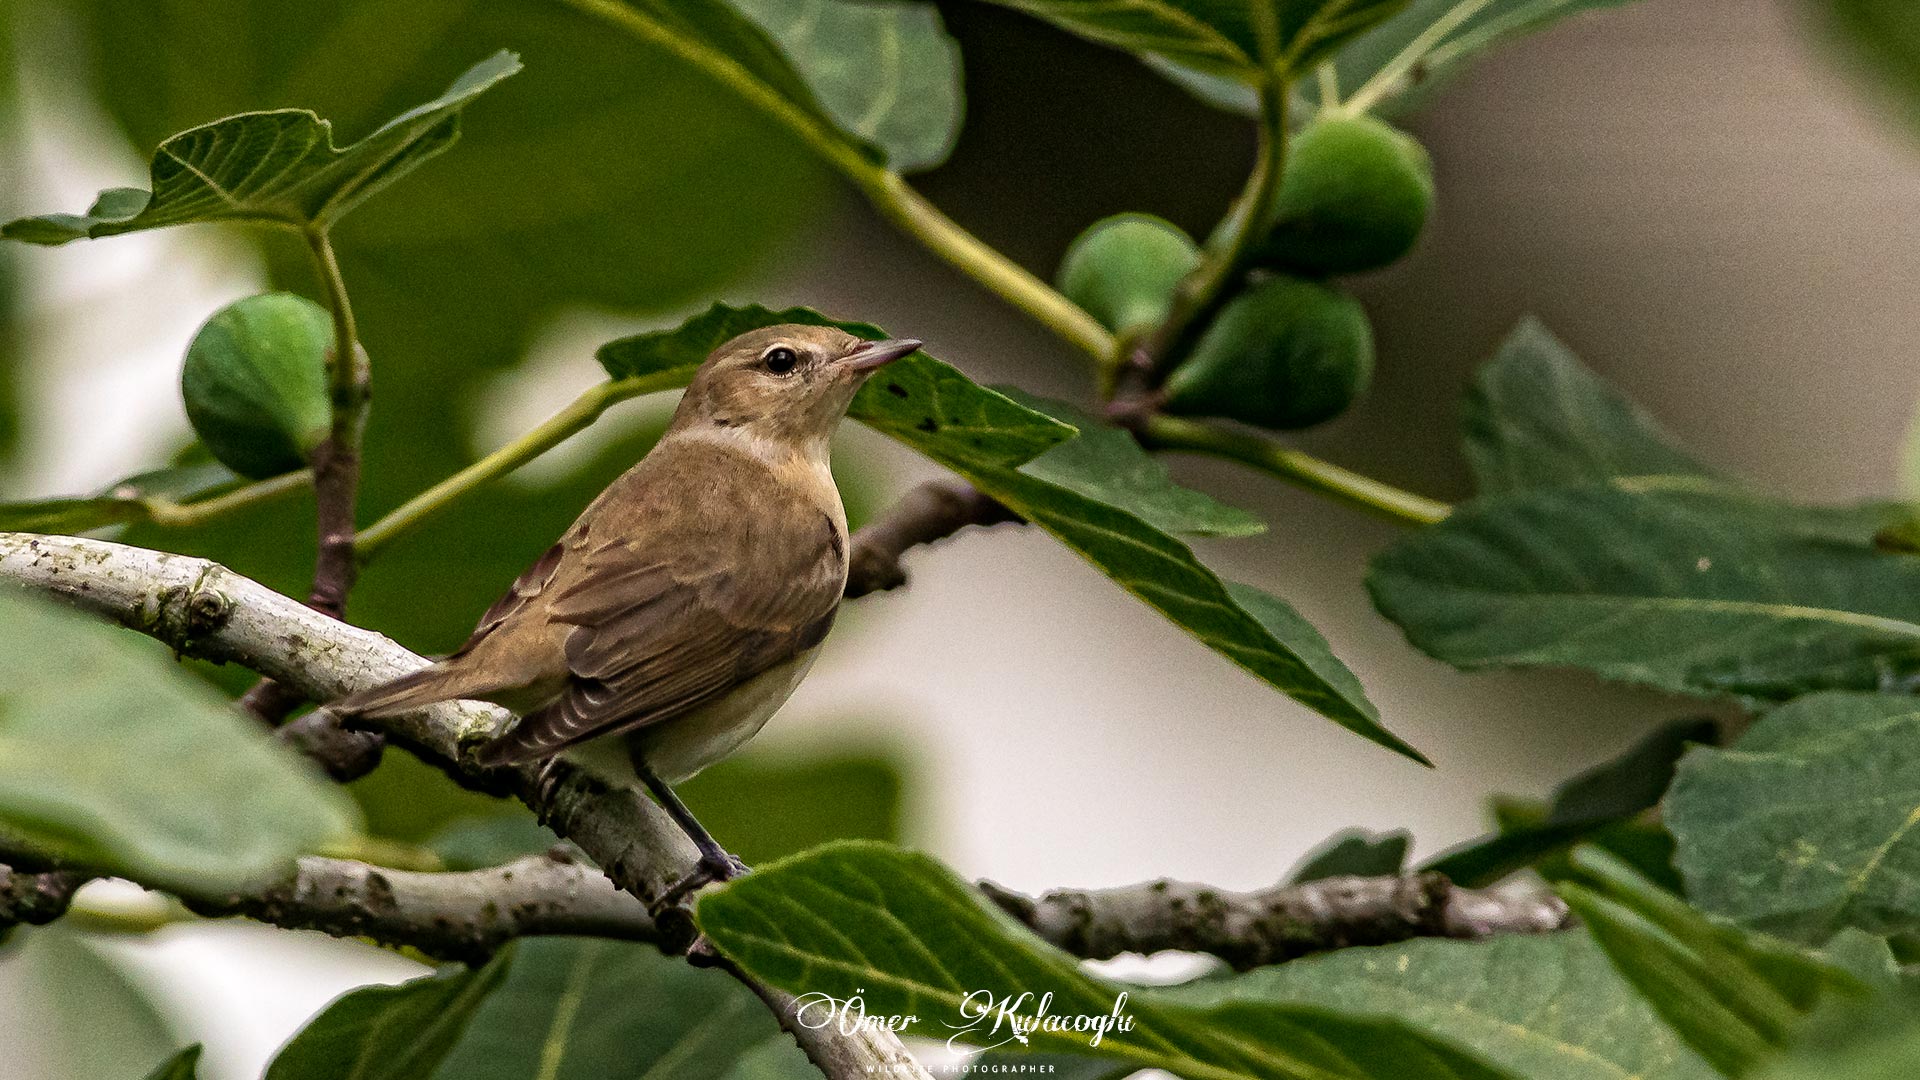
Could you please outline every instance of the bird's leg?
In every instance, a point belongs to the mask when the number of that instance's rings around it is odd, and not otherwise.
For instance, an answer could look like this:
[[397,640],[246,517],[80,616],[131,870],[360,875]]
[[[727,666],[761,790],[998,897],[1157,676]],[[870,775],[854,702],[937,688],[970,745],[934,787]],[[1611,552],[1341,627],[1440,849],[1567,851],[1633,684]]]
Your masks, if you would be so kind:
[[748,868],[743,862],[726,851],[716,842],[672,789],[656,775],[637,750],[633,755],[633,765],[636,773],[663,808],[694,844],[700,855],[697,868],[662,895],[656,903],[659,908],[671,907],[689,894],[709,883],[728,881],[747,872]]

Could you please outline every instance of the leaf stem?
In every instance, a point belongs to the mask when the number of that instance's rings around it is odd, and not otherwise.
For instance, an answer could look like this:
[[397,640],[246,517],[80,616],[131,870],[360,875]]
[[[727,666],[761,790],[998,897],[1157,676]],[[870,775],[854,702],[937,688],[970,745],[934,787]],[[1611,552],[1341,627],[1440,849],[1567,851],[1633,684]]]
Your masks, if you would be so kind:
[[1177,285],[1165,321],[1121,364],[1112,389],[1115,416],[1131,426],[1154,408],[1154,394],[1169,373],[1189,352],[1196,337],[1230,296],[1229,286],[1243,270],[1263,224],[1271,217],[1285,168],[1288,82],[1277,76],[1269,78],[1261,90],[1261,117],[1256,160],[1241,193],[1229,211],[1225,227],[1217,231],[1199,265]]
[[1469,19],[1487,7],[1493,0],[1462,0],[1433,22],[1379,69],[1340,106],[1340,111],[1348,116],[1365,114],[1393,91],[1394,85],[1429,53]]
[[301,470],[244,485],[210,498],[184,503],[162,498],[149,498],[142,501],[146,519],[158,527],[183,528],[196,526],[238,509],[308,486],[312,480],[312,472]]
[[1340,94],[1338,70],[1333,61],[1329,60],[1319,65],[1316,75],[1320,105],[1323,110],[1337,108],[1340,104]]
[[1117,346],[1114,335],[1074,302],[954,221],[911,187],[900,174],[875,168],[869,178],[854,178],[878,213],[939,257],[1097,361],[1110,362]]
[[1449,516],[1452,506],[1404,490],[1347,469],[1266,438],[1195,421],[1161,415],[1147,419],[1139,437],[1148,449],[1190,451],[1238,461],[1299,486],[1404,525],[1432,525]]
[[676,387],[683,381],[678,375],[663,373],[600,383],[585,392],[559,412],[531,430],[409,500],[359,533],[355,546],[357,557],[364,562],[387,544],[412,529],[465,494],[526,464],[594,423],[612,405],[631,398]]

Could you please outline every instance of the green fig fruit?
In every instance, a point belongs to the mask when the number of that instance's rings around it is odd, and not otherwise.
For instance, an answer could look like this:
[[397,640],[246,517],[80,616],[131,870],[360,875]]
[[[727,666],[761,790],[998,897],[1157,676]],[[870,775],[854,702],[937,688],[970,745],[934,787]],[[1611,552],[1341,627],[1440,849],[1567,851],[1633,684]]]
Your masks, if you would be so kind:
[[1270,225],[1252,251],[1253,263],[1311,276],[1360,272],[1386,266],[1410,252],[1425,223],[1435,194],[1430,158],[1414,138],[1370,117],[1333,117],[1314,121],[1292,139]]
[[1178,227],[1158,217],[1134,212],[1107,217],[1086,228],[1070,245],[1059,268],[1057,282],[1062,292],[1111,330],[1123,333],[1158,324],[1166,315],[1174,288],[1199,262],[1200,252],[1192,239]]
[[246,297],[219,310],[198,330],[186,353],[180,384],[188,418],[203,443],[219,461],[241,475],[259,479],[301,468],[331,428],[331,408],[326,359],[335,337],[331,317],[323,307],[295,294],[276,293]]
[[1271,429],[1301,429],[1330,419],[1345,411],[1367,386],[1373,369],[1373,344],[1369,321],[1356,299],[1323,282],[1278,276],[1257,283],[1228,303],[1200,337],[1189,357],[1172,373],[1165,385],[1165,409],[1168,413],[1226,417]]

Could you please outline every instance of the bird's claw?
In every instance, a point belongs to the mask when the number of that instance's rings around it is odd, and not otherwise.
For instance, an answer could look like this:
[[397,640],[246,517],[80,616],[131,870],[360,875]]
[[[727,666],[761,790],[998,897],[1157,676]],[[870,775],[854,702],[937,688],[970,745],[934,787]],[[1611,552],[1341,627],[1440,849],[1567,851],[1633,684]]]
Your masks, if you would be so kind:
[[679,882],[662,894],[653,906],[655,913],[677,905],[692,893],[710,884],[727,882],[750,872],[750,868],[739,858],[724,851],[703,853],[695,868]]

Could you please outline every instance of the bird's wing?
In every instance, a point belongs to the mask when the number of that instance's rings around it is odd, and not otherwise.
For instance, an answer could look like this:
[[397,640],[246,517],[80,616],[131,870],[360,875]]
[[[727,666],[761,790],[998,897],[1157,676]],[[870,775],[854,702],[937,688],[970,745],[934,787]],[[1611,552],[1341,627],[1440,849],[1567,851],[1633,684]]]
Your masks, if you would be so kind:
[[642,530],[595,543],[576,553],[578,565],[548,583],[547,619],[566,626],[567,689],[552,706],[524,719],[486,751],[494,762],[533,761],[590,738],[669,720],[720,698],[733,687],[817,645],[829,629],[844,587],[844,555],[833,525],[818,512],[799,505],[769,521],[762,514],[756,536],[718,529],[706,544],[669,543]]

